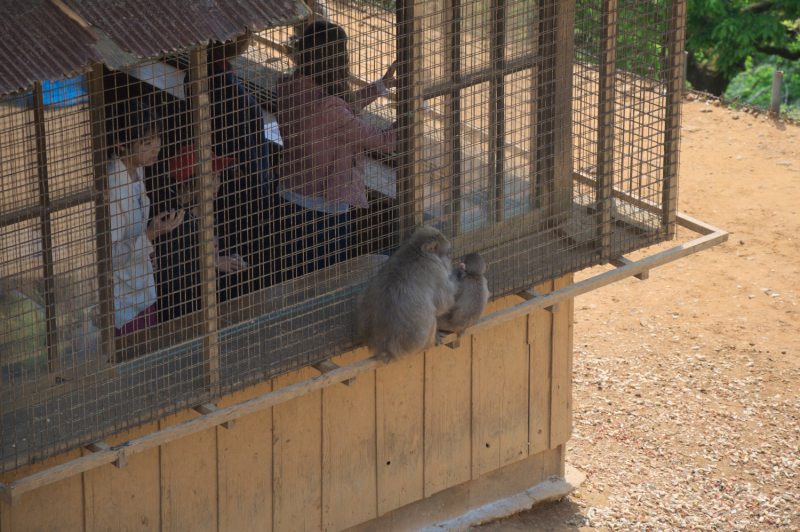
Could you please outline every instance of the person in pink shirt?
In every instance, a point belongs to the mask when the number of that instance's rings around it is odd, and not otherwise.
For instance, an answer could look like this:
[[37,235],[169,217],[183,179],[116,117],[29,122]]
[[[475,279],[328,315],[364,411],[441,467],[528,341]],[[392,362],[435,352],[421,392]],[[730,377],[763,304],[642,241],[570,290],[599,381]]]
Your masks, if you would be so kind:
[[347,258],[350,208],[367,208],[365,178],[365,151],[390,153],[396,150],[396,123],[387,129],[369,125],[358,116],[360,111],[396,85],[394,63],[380,80],[357,91],[349,89],[349,63],[346,32],[340,27],[328,21],[317,21],[308,25],[298,41],[293,59],[297,67],[294,72],[283,76],[277,83],[277,120],[283,143],[282,162],[277,171],[278,185],[277,225],[281,233],[281,280],[286,280],[329,266]]

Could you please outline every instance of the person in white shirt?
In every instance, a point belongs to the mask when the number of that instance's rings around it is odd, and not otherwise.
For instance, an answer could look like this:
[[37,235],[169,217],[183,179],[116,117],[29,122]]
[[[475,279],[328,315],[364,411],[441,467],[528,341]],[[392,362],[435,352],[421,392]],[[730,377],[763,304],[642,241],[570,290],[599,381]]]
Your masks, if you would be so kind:
[[161,125],[157,114],[141,100],[127,100],[117,104],[108,127],[110,152],[108,161],[113,275],[114,279],[114,304],[116,335],[119,336],[157,325],[156,305],[157,299],[153,269],[154,252],[152,243],[158,236],[170,232],[183,221],[184,210],[165,212],[150,221],[150,201],[146,194],[142,169],[155,163],[161,148]]

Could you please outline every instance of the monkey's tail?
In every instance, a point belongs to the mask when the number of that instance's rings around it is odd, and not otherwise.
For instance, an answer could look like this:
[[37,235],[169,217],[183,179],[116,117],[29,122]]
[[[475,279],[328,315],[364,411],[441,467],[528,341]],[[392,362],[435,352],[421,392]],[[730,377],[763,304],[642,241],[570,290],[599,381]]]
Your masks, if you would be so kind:
[[388,365],[394,358],[388,351],[381,351],[376,355],[378,359],[379,359],[385,364],[383,365]]

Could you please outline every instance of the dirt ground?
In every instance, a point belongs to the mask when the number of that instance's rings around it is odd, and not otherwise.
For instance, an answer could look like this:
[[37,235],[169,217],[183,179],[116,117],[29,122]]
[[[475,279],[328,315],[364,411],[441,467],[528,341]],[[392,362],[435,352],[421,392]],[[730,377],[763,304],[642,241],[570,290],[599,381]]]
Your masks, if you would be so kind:
[[[574,432],[567,451],[567,462],[584,472],[589,480],[570,497],[471,530],[477,532],[627,530],[800,530],[800,322],[797,305],[800,293],[800,128],[697,101],[685,104],[679,210],[730,232],[728,243],[652,271],[648,281],[628,280],[579,297],[575,302]],[[578,280],[600,273],[604,266],[580,273]],[[680,230],[679,243],[694,238],[687,230]],[[631,256],[636,258],[659,251],[653,248]]]

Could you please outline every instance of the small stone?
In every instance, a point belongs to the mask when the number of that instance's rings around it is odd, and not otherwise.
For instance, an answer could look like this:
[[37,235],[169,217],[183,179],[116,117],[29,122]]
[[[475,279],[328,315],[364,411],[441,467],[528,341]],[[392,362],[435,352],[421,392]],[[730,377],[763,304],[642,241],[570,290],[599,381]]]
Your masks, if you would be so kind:
[[731,117],[732,120],[739,120],[740,116],[738,113],[737,114],[733,114]]
[[750,300],[751,299],[755,298],[755,295],[749,295]]
[[699,110],[699,111],[703,113],[710,113],[714,110],[708,107],[704,107]]
[[743,158],[742,155],[737,155],[737,160],[741,160]]

